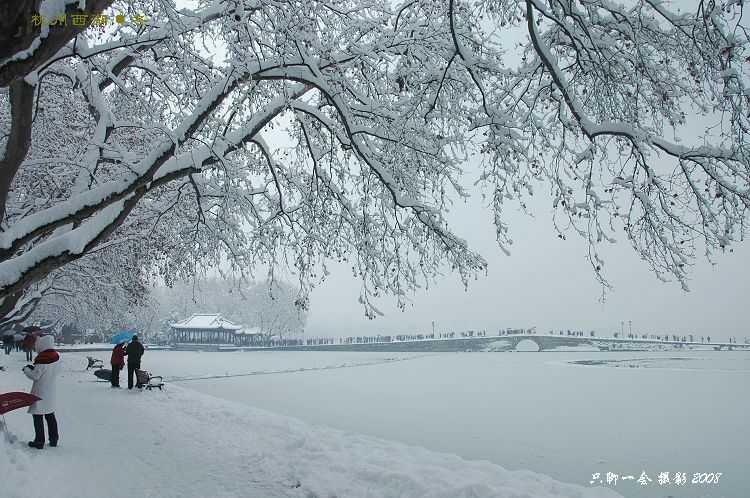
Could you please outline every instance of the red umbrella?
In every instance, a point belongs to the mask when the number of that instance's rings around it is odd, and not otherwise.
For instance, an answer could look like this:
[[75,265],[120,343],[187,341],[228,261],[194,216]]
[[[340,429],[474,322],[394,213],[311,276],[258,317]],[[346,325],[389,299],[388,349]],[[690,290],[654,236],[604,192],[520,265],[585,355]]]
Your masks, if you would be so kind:
[[0,413],[3,417],[3,423],[9,442],[10,438],[5,420],[4,414],[10,411],[20,408],[29,406],[42,398],[25,392],[11,392],[0,394]]
[[10,411],[20,408],[29,406],[42,398],[25,392],[10,392],[6,393],[0,394],[0,414],[4,414]]

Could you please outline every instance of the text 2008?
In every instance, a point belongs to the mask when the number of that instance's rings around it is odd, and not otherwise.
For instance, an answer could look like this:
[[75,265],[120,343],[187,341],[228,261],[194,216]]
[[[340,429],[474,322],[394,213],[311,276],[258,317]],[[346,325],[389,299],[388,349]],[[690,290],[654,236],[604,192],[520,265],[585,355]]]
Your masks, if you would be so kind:
[[720,477],[723,473],[694,473],[692,481],[693,484],[701,484],[718,483]]

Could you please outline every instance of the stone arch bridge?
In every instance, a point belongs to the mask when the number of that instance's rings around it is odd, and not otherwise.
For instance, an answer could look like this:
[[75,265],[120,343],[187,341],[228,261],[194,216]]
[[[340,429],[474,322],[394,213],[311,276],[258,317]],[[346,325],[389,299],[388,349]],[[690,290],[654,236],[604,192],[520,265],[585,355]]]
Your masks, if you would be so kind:
[[450,352],[473,351],[514,351],[518,350],[531,351],[564,351],[569,348],[584,349],[595,351],[633,351],[716,350],[750,350],[750,345],[744,344],[714,343],[704,343],[642,339],[601,338],[596,337],[534,334],[512,334],[508,335],[443,339],[429,339],[405,341],[350,343],[346,344],[310,345],[263,348],[257,349],[272,350],[326,351],[400,352]]

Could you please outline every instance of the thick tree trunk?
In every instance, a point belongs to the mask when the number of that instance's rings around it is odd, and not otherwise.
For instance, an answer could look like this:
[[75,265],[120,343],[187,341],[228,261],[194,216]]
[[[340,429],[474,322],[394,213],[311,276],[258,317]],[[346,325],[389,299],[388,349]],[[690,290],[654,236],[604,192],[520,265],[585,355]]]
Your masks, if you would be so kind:
[[29,150],[31,142],[33,100],[35,91],[34,87],[25,83],[21,78],[10,84],[11,122],[11,128],[4,155],[0,163],[0,231],[5,221],[7,199],[13,179]]
[[[16,54],[29,48],[35,37],[39,36],[41,28],[35,27],[31,20],[33,15],[38,12],[42,0],[21,1],[23,0],[0,2],[0,66],[4,66],[6,61]],[[4,81],[3,86],[7,86],[10,81]]]

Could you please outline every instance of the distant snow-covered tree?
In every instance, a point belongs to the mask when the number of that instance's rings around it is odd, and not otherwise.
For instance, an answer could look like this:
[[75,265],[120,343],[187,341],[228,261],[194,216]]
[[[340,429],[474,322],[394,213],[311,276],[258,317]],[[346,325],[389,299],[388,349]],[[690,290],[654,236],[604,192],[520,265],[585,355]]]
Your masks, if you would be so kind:
[[289,284],[276,280],[269,280],[254,285],[246,291],[248,295],[247,306],[244,310],[244,314],[250,314],[250,325],[256,327],[266,340],[273,339],[302,339],[307,317],[306,311],[299,301],[299,296]]
[[220,313],[225,318],[243,327],[259,329],[266,339],[277,338],[282,339],[301,338],[307,318],[306,311],[300,305],[298,292],[288,283],[277,280],[269,280],[258,283],[248,284],[238,281],[229,281],[215,277],[206,279],[182,280],[173,282],[171,287],[158,286],[153,292],[154,300],[158,303],[157,314],[165,325],[184,319],[195,313]]
[[[484,163],[480,181],[491,195],[498,242],[506,251],[511,241],[502,211],[508,201],[521,203],[538,187],[550,190],[560,236],[576,232],[590,241],[590,260],[598,275],[603,269],[598,247],[623,235],[660,278],[687,282],[687,270],[699,251],[723,250],[744,237],[750,200],[748,44],[743,1],[700,0],[692,12],[654,0],[617,3],[606,0],[332,0],[326,1],[198,0],[194,9],[178,9],[172,0],[40,0],[3,3],[0,20],[0,317],[19,317],[39,303],[56,271],[107,245],[127,255],[127,240],[149,240],[148,250],[133,254],[135,266],[155,269],[168,281],[226,260],[237,272],[262,265],[290,267],[304,284],[326,275],[325,261],[346,261],[363,283],[360,299],[369,317],[377,313],[371,298],[388,291],[404,306],[404,297],[447,265],[466,280],[486,265],[444,222],[451,200],[465,195],[462,166],[476,150]],[[49,16],[64,13],[126,15],[126,23],[85,27],[31,24],[33,14]]]
[[16,322],[30,320],[48,319],[63,324],[74,324],[81,330],[90,329],[105,335],[114,330],[132,329],[144,333],[150,328],[155,312],[149,279],[150,273],[149,268],[144,268],[142,259],[136,256],[138,252],[137,244],[123,244],[115,250],[112,246],[98,248],[86,258],[82,258],[55,271],[34,287],[39,301],[33,306],[26,306],[23,314],[5,318]]

